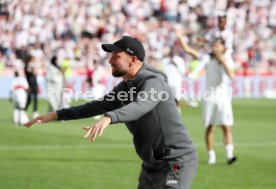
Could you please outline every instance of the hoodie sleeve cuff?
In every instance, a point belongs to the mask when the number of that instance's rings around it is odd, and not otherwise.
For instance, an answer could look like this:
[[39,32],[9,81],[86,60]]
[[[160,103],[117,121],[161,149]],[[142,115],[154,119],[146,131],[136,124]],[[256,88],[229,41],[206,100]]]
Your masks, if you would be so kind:
[[56,111],[57,115],[57,120],[64,120],[63,116],[63,112],[61,108],[60,110],[58,110]]
[[114,124],[119,122],[119,119],[116,113],[114,112],[108,112],[104,115],[110,117],[111,119],[111,123]]

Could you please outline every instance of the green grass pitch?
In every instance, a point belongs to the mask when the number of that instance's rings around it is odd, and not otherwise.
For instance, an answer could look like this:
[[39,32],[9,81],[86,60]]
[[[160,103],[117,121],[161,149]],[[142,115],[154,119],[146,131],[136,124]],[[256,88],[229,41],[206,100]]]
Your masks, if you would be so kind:
[[[7,100],[0,100],[1,111],[0,116],[0,189],[78,189],[82,188],[105,189],[131,189],[136,188],[141,163],[132,145],[131,137],[124,125],[113,125],[107,128],[102,136],[92,143],[88,143],[83,137],[84,133],[82,126],[93,125],[93,118],[66,122],[55,122],[35,126],[31,128],[15,127],[12,122],[12,106]],[[182,107],[182,119],[197,147],[199,158],[199,168],[193,184],[192,189],[276,189],[276,100],[233,100],[235,120],[235,125],[233,129],[236,156],[238,156],[238,162],[231,166],[226,164],[225,152],[222,143],[222,131],[217,128],[215,132],[217,159],[217,164],[212,166],[207,165],[206,149],[204,142],[204,130],[201,124],[201,108]],[[40,101],[39,111],[44,114],[47,109],[47,102]]]

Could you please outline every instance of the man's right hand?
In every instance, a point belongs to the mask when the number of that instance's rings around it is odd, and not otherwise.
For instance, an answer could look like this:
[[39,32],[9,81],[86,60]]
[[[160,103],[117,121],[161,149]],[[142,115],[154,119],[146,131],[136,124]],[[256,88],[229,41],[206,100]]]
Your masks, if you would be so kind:
[[44,123],[57,119],[57,113],[55,112],[49,112],[51,113],[47,113],[47,114],[42,116],[38,116],[38,117],[32,120],[25,124],[23,125],[26,126],[28,128],[32,126],[33,124],[38,123]]

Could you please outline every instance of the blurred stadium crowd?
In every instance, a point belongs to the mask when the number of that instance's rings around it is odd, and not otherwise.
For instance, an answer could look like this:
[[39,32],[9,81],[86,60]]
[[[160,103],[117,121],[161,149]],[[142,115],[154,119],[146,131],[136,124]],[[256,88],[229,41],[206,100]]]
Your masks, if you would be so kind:
[[100,75],[110,72],[107,60],[106,53],[101,50],[101,43],[114,41],[123,35],[135,36],[143,42],[146,48],[147,58],[146,62],[158,65],[161,59],[167,56],[172,52],[182,57],[186,63],[192,60],[182,51],[176,39],[175,30],[182,29],[191,42],[200,48],[204,48],[197,39],[203,36],[211,29],[216,27],[218,13],[222,11],[227,14],[227,24],[234,34],[234,51],[233,56],[235,61],[237,73],[243,74],[245,69],[252,74],[276,74],[276,1],[272,0],[156,0],[69,0],[1,0],[0,31],[0,75],[11,75],[14,69],[20,69],[24,67],[24,60],[29,53],[33,56],[40,75],[45,74],[45,66],[53,55],[57,55],[59,64],[67,68],[67,76],[87,73],[86,69],[90,70],[100,69]]

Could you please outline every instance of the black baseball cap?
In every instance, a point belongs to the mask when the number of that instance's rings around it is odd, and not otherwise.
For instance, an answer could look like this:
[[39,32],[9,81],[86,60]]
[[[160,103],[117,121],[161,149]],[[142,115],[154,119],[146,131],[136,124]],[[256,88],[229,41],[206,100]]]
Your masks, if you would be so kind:
[[143,61],[145,57],[145,51],[143,46],[140,41],[135,38],[128,36],[124,36],[119,40],[117,41],[112,44],[102,44],[102,49],[107,52],[117,52],[124,51],[130,55],[135,56],[141,61]]

